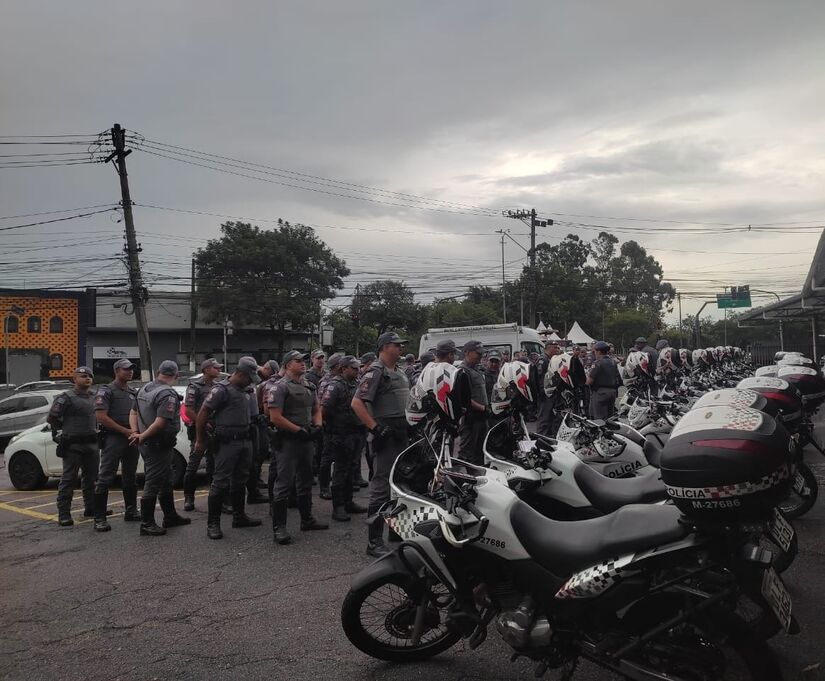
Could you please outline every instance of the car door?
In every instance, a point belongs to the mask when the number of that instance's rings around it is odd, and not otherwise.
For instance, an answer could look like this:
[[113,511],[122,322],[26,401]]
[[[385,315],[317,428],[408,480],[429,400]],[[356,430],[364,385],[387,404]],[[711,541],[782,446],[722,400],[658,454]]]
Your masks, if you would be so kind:
[[19,416],[19,422],[15,424],[19,432],[37,424],[45,422],[50,406],[49,399],[44,395],[33,394],[22,397],[23,402]]
[[6,437],[15,435],[22,430],[17,425],[22,407],[24,398],[16,396],[10,397],[0,401],[0,437]]

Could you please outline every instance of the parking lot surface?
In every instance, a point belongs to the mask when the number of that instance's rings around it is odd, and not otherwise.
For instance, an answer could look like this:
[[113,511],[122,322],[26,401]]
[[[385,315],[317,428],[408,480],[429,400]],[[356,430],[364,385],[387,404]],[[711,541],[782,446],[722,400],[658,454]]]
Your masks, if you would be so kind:
[[[524,660],[510,664],[509,651],[493,631],[481,649],[470,651],[463,642],[430,662],[408,666],[391,665],[366,657],[350,645],[339,626],[340,607],[352,576],[371,560],[364,554],[366,529],[359,520],[333,524],[328,532],[300,533],[295,510],[289,519],[294,545],[273,546],[266,504],[248,507],[249,514],[264,519],[263,527],[233,530],[229,517],[223,516],[224,540],[212,542],[206,538],[205,490],[200,490],[191,526],[171,529],[164,538],[139,537],[138,524],[122,522],[122,499],[116,490],[110,496],[112,532],[96,534],[83,518],[79,489],[75,496],[75,527],[57,528],[54,481],[42,492],[13,491],[4,470],[0,470],[0,624],[0,678],[10,680],[68,679],[89,681],[125,679],[295,679],[370,679],[459,681],[533,678],[533,666]],[[770,643],[779,654],[787,679],[825,679],[825,555],[825,503],[823,499],[809,515],[795,523],[800,537],[800,555],[785,575],[803,631],[796,637],[779,636]],[[577,680],[610,679],[610,675],[582,663]],[[315,500],[316,515],[326,522],[331,511],[329,502]],[[825,459],[810,459],[821,485],[825,485]],[[559,678],[551,671],[545,678]]]

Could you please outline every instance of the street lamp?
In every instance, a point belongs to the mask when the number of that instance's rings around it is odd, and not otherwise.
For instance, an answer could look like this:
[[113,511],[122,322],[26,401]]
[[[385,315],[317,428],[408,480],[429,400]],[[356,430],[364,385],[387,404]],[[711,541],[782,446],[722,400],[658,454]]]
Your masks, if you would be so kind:
[[22,316],[25,312],[24,308],[14,305],[12,305],[9,310],[4,313],[3,321],[5,341],[5,356],[6,382],[7,386],[11,386],[11,370],[9,362],[9,335],[8,322],[11,315]]

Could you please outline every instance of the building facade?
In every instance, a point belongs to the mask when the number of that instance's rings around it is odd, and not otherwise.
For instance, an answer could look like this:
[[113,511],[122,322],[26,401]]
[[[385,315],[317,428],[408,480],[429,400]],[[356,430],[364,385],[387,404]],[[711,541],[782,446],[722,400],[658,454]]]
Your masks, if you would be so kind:
[[75,368],[86,359],[86,333],[90,308],[88,295],[84,292],[0,289],[0,311],[3,316],[3,351],[0,355],[0,364],[5,383],[13,382],[18,385],[30,381],[63,378],[71,376]]

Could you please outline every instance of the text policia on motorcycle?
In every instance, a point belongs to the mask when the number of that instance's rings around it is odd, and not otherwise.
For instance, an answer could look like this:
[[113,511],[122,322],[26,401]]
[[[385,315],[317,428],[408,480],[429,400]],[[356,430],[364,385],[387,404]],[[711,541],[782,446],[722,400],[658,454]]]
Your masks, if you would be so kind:
[[[416,360],[396,332],[380,334],[372,354],[288,351],[277,360],[241,356],[229,374],[215,358],[207,358],[181,394],[175,389],[179,368],[171,359],[161,362],[154,380],[137,388],[132,382],[134,364],[121,358],[112,364],[113,381],[94,390],[92,369],[77,367],[72,388],[57,396],[47,417],[64,471],[58,490],[58,526],[71,527],[72,490],[81,477],[85,511],[97,533],[120,529],[107,519],[108,490],[119,467],[123,477],[124,521],[140,521],[139,534],[155,538],[192,521],[174,509],[172,453],[184,415],[189,433],[189,462],[183,475],[184,513],[194,512],[201,459],[207,460],[207,538],[222,539],[221,514],[232,515],[232,528],[256,531],[262,523],[246,506],[265,499],[258,488],[268,488],[275,551],[294,541],[287,528],[290,505],[299,509],[301,541],[312,541],[310,532],[329,528],[313,514],[314,474],[320,478],[319,498],[331,501],[331,519],[342,524],[366,513],[368,565],[355,576],[342,604],[342,628],[352,644],[369,656],[393,662],[415,662],[437,655],[464,639],[472,649],[483,643],[491,626],[518,657],[531,659],[538,676],[553,668],[571,674],[580,658],[630,679],[780,679],[777,663],[765,640],[800,630],[781,575],[795,559],[799,545],[792,521],[813,508],[819,484],[801,455],[808,444],[825,454],[814,436],[813,418],[825,398],[825,379],[815,363],[798,353],[777,353],[776,364],[753,372],[750,359],[739,347],[674,348],[663,338],[652,347],[642,336],[623,358],[604,340],[582,347],[556,340],[546,342],[543,353],[515,359],[475,338],[458,345],[444,336]],[[362,460],[368,464],[367,506],[360,504]],[[135,475],[141,457],[145,478],[139,509]],[[154,521],[157,502],[164,514],[161,526]],[[262,482],[261,466],[268,459],[268,482]]]

